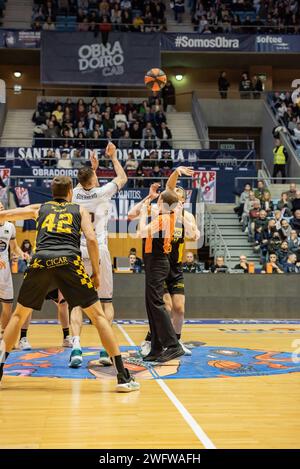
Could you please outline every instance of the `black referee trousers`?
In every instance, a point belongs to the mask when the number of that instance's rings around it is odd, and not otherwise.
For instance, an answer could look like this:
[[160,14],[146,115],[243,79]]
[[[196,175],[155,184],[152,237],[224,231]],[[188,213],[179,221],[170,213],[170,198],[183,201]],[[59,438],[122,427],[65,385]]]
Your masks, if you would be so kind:
[[178,340],[169,315],[165,307],[163,298],[164,294],[164,283],[170,272],[170,264],[167,256],[161,257],[154,257],[151,255],[144,255],[145,271],[145,295],[146,307],[151,334],[151,352],[155,354],[159,352],[166,347],[173,347],[178,345]]

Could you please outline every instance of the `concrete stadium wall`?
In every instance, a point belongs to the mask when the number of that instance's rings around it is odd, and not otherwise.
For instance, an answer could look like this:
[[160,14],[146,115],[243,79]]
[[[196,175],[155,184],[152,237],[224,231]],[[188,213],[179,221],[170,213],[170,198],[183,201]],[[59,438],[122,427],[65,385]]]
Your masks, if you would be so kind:
[[[219,274],[187,274],[185,278],[186,290],[186,318],[266,318],[299,319],[300,313],[299,291],[300,275],[294,274],[271,275]],[[146,318],[144,302],[144,289],[145,275],[117,274],[114,277],[114,304],[116,312],[116,318],[141,319]],[[56,306],[48,300],[44,305],[42,311],[34,313],[34,318],[56,318]],[[23,276],[17,273],[14,277],[15,295],[17,296]]]
[[263,100],[245,100],[229,99],[225,100],[217,99],[199,99],[198,102],[205,120],[208,127],[222,127],[226,126],[235,127],[259,127],[262,125],[263,115]]

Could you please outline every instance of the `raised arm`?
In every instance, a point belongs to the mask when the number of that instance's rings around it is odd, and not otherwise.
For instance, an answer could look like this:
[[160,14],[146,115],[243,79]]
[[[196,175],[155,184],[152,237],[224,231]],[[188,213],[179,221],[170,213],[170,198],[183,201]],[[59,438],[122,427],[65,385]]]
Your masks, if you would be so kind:
[[92,274],[91,278],[96,289],[100,286],[100,270],[99,251],[98,244],[93,226],[91,220],[91,218],[87,210],[80,206],[81,222],[81,229],[86,239],[88,253],[92,264]]
[[118,160],[117,158],[116,147],[113,143],[109,142],[106,148],[106,154],[111,160],[113,164],[113,166],[117,176],[114,178],[112,182],[113,182],[117,185],[119,190],[120,190],[124,187],[127,182],[128,179],[126,174],[122,166]]
[[189,212],[185,211],[184,214],[184,226],[186,237],[194,241],[198,240],[200,237],[200,232],[198,228],[197,227],[196,221],[194,215]]
[[168,189],[173,190],[176,188],[176,185],[179,177],[184,175],[187,176],[193,176],[194,172],[193,168],[191,167],[180,166],[176,168],[170,176],[168,180],[166,185]]
[[0,222],[11,221],[25,220],[32,219],[36,219],[38,215],[38,214],[41,204],[33,204],[35,205],[30,205],[26,207],[0,211]]
[[141,202],[139,202],[136,204],[129,210],[128,215],[128,220],[133,220],[139,217],[140,215],[141,209],[144,203],[148,201],[150,202],[155,199],[159,197],[159,193],[157,192],[160,186],[160,184],[158,183],[154,183],[150,186],[149,193]]

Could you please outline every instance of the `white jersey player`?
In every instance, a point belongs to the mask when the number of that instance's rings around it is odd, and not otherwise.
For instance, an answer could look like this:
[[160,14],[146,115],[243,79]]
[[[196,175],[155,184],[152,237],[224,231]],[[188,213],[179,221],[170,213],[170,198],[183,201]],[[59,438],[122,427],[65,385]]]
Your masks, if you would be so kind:
[[[9,251],[13,256],[22,257],[25,261],[29,256],[23,252],[18,245],[16,239],[16,232],[14,224],[7,221],[0,225],[0,303],[2,304],[1,325],[1,331],[0,338],[4,330],[7,325],[12,314],[13,299],[14,297],[13,284],[10,263]],[[22,349],[24,344],[26,346],[25,341],[21,339],[19,345]],[[0,211],[4,210],[4,205],[0,202]]]
[[[94,153],[91,158],[91,167],[84,167],[79,169],[78,174],[79,185],[74,188],[72,201],[81,205],[90,213],[98,242],[100,257],[100,286],[98,290],[98,295],[107,319],[111,322],[113,321],[114,311],[112,302],[113,290],[113,280],[111,259],[108,247],[108,223],[110,218],[111,208],[111,198],[127,183],[127,177],[123,168],[117,158],[115,145],[109,143],[106,149],[106,154],[112,161],[116,176],[112,181],[100,187],[97,179],[96,172],[99,163],[96,155]],[[73,348],[70,359],[70,367],[77,367],[81,366],[82,360],[82,354],[80,344],[80,333],[82,322],[82,313],[80,308],[75,308],[71,314],[71,322],[73,337]],[[88,255],[85,238],[81,238],[81,249],[82,257],[87,273],[91,275],[92,271],[91,262]],[[100,355],[100,363],[103,365],[110,365],[111,361],[106,352],[101,350]]]

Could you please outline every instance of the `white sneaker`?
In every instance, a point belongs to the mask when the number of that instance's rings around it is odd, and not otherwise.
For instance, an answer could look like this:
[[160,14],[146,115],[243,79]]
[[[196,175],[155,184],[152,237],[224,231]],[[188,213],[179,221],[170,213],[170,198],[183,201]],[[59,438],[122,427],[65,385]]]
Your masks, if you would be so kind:
[[82,358],[82,353],[81,349],[73,349],[70,356],[69,367],[73,368],[77,368],[81,367],[83,359]]
[[150,353],[151,349],[151,342],[146,340],[142,342],[140,348],[141,346],[140,352],[143,357],[147,356]]
[[130,375],[129,371],[125,368],[125,377],[124,374],[117,374],[117,378],[118,382],[116,386],[116,391],[122,393],[127,393],[135,391],[137,391],[141,388],[139,383],[135,381],[134,377]]
[[181,346],[184,351],[184,355],[189,356],[193,355],[192,354],[192,351],[186,347],[182,341],[180,339],[179,342]]
[[62,347],[72,348],[73,346],[72,340],[72,336],[68,335],[67,337],[63,339]]
[[19,344],[19,349],[21,350],[28,351],[26,350],[31,350],[32,348],[27,338],[28,337],[24,337],[20,339]]

